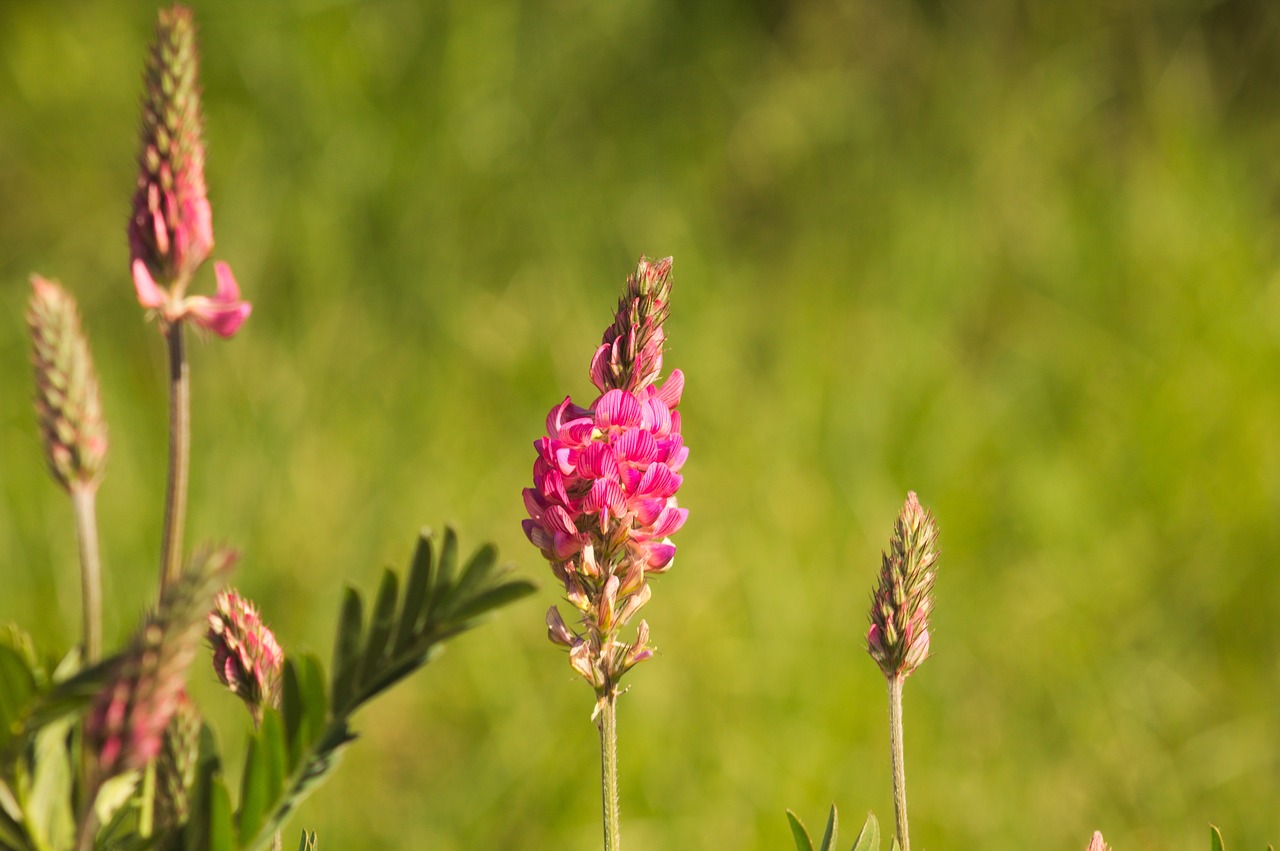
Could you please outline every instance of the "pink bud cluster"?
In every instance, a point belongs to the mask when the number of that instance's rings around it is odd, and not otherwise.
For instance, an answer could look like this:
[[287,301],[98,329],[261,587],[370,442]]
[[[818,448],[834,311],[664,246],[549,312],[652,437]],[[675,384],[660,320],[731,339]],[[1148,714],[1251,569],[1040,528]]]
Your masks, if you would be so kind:
[[213,652],[213,666],[219,679],[229,690],[238,695],[255,714],[264,706],[277,706],[279,699],[279,682],[284,654],[273,633],[263,622],[254,604],[234,590],[228,589],[219,593],[209,614],[207,637]]
[[209,256],[214,244],[212,215],[205,184],[203,131],[193,19],[190,10],[177,6],[160,12],[146,68],[138,183],[128,230],[131,255],[131,271],[140,305],[158,313],[170,326],[186,318],[223,337],[231,337],[249,315],[251,306],[240,298],[239,286],[226,263],[215,263],[217,285],[214,297],[185,295],[190,278]]
[[688,512],[676,500],[688,451],[683,444],[678,407],[685,381],[677,369],[660,387],[655,384],[660,375],[671,260],[651,264],[643,258],[592,361],[590,375],[600,394],[588,408],[577,406],[567,397],[550,411],[546,422],[547,434],[534,443],[537,451],[532,486],[523,492],[529,518],[522,523],[527,536],[549,561],[555,576],[563,583],[567,601],[581,613],[581,631],[570,630],[555,606],[546,613],[550,640],[569,648],[570,664],[603,698],[615,695],[619,679],[634,665],[652,656],[646,622],[640,621],[634,642],[619,641],[620,630],[651,597],[647,576],[668,571],[676,553],[669,537],[683,526]]

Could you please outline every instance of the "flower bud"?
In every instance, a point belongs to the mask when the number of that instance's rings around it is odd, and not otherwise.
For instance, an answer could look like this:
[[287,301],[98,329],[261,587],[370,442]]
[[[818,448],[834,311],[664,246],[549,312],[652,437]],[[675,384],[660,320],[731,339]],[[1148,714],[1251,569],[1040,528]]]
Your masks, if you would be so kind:
[[208,616],[207,638],[213,651],[213,665],[219,680],[231,691],[241,697],[255,715],[264,706],[277,706],[280,696],[279,681],[284,655],[273,633],[262,621],[254,604],[234,590],[229,589],[219,593]]
[[64,488],[95,486],[105,464],[107,445],[107,428],[103,417],[98,385],[88,347],[81,330],[75,300],[56,283],[33,275],[33,291],[27,315],[32,341],[36,392],[35,403],[47,465],[52,476]]
[[928,614],[932,607],[931,594],[935,576],[937,529],[932,515],[920,506],[915,493],[911,491],[896,521],[889,551],[883,554],[878,586],[873,595],[867,643],[869,653],[887,677],[906,677],[928,657],[930,640]]

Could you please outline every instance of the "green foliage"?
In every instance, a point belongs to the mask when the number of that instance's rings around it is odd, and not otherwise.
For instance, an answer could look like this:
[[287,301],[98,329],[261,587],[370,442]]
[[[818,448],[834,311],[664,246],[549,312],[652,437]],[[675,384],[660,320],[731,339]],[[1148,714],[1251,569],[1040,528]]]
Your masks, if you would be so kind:
[[[1216,825],[1210,824],[1210,851],[1225,851],[1225,845],[1220,830]],[[1268,851],[1274,851],[1274,846],[1268,844]]]
[[[796,847],[796,851],[834,851],[838,840],[838,816],[837,809],[833,803],[822,839],[816,849],[807,831],[800,819],[789,809],[786,813]],[[880,851],[880,834],[878,822],[873,813],[869,813],[852,847],[852,851]],[[891,851],[896,851],[898,844],[895,836],[891,843]]]
[[497,551],[491,546],[480,547],[459,570],[457,538],[448,528],[438,546],[429,532],[422,532],[410,566],[403,597],[399,596],[397,575],[389,569],[384,573],[368,624],[363,621],[364,600],[355,589],[348,589],[340,611],[333,653],[334,676],[328,690],[320,661],[310,654],[286,660],[280,709],[266,709],[260,727],[250,736],[241,777],[238,809],[232,811],[210,733],[204,738],[192,820],[174,847],[195,851],[230,849],[253,851],[269,848],[280,827],[303,799],[330,774],[346,746],[357,737],[347,724],[353,712],[428,662],[440,651],[445,641],[473,627],[494,610],[534,591],[529,581],[509,578],[497,566]]

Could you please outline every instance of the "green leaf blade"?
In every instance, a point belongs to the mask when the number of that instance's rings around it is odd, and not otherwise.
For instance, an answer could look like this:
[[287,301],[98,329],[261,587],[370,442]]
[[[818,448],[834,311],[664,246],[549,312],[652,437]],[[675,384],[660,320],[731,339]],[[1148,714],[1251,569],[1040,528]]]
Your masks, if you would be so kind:
[[363,626],[363,602],[358,592],[352,588],[347,588],[339,618],[339,623],[335,639],[332,664],[333,676],[331,704],[334,715],[342,715],[350,704],[359,665],[359,651]]
[[434,555],[431,531],[422,529],[411,563],[395,642],[393,646],[393,655],[402,653],[407,647],[413,643],[418,634],[419,623],[424,613],[428,590],[432,582],[432,574],[434,570]]
[[881,839],[878,822],[874,814],[869,812],[865,821],[855,841],[852,851],[879,851]]
[[838,837],[838,813],[834,803],[831,808],[829,816],[820,846],[820,851],[833,851],[835,843]]
[[812,841],[806,829],[800,820],[789,808],[786,812],[794,843],[795,841],[796,851],[813,851]]

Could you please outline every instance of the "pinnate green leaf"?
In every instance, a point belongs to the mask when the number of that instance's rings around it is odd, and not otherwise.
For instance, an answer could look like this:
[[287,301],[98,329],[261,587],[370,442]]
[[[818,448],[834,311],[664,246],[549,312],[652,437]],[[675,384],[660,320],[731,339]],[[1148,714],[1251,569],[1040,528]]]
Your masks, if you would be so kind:
[[391,570],[384,573],[366,625],[364,600],[356,589],[348,589],[342,603],[332,656],[335,675],[326,690],[324,671],[315,656],[301,655],[285,661],[280,710],[266,709],[261,728],[253,733],[241,781],[241,810],[236,814],[241,850],[256,851],[269,847],[277,830],[306,795],[327,777],[354,736],[347,721],[358,708],[432,659],[446,639],[476,626],[481,616],[534,590],[530,582],[505,578],[494,569],[498,558],[493,547],[482,547],[458,572],[458,539],[448,528],[437,551],[430,533],[423,533],[415,550],[401,601],[399,580]]

